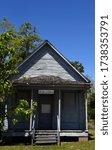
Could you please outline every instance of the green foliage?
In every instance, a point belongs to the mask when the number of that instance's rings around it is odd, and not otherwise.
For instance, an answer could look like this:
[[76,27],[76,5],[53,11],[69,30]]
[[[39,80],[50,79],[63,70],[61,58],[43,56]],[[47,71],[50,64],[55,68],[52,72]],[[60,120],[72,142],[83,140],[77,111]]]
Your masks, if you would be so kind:
[[32,26],[32,24],[28,22],[25,22],[25,23],[21,25],[19,31],[18,30],[18,35],[21,41],[21,43],[20,54],[23,59],[27,57],[30,52],[33,52],[31,51],[37,47],[37,42],[40,42],[41,40],[38,34],[37,33],[36,28]]
[[14,47],[18,52],[19,56],[24,60],[29,54],[30,53],[36,48],[39,42],[41,42],[41,39],[38,33],[37,32],[36,27],[32,27],[34,26],[29,22],[25,22],[24,24],[20,25],[19,30],[17,30],[13,24],[10,24],[12,23],[8,20],[6,19],[8,18],[4,17],[3,18],[0,24],[0,33],[2,33],[12,31],[15,36],[15,37],[12,42]]
[[72,66],[76,68],[80,73],[84,73],[84,66],[78,61],[72,61],[70,62]]
[[[13,80],[10,80],[14,75],[18,73],[18,70],[16,69],[19,62],[20,62],[28,56],[30,52],[34,49],[41,40],[39,36],[36,31],[36,29],[31,23],[27,22],[26,22],[20,26],[19,30],[17,30],[13,24],[5,17],[3,17],[1,22],[0,23],[0,103],[2,99],[2,101],[5,105],[5,97],[10,94],[11,94],[13,89],[12,86]],[[17,112],[24,116],[26,116],[25,113],[27,114],[31,113],[31,110],[27,109],[26,109],[27,111],[25,112],[21,109],[16,109],[16,114]],[[0,118],[0,123],[3,124],[3,120],[2,118],[4,117],[3,113],[0,112],[1,113]],[[0,104],[0,111],[2,110],[2,106]],[[23,105],[19,105],[18,107],[22,107],[23,108]],[[26,107],[26,105],[24,102],[24,107]],[[13,121],[16,122],[16,121],[17,120]]]
[[9,79],[11,76],[16,74],[17,72],[17,70],[15,69],[20,60],[17,54],[16,49],[13,45],[12,41],[14,38],[15,37],[12,31],[8,31],[10,32],[5,32],[0,34],[0,129],[1,129],[3,125],[3,121],[5,113],[4,111],[5,99],[6,96],[11,93],[12,87],[12,83]]
[[5,32],[1,34],[0,35],[0,97],[3,98],[7,93],[8,95],[10,91],[12,86],[12,83],[9,79],[11,76],[16,74],[17,72],[17,70],[15,69],[17,65],[20,61],[20,57],[19,59],[18,54],[16,51],[16,49],[13,45],[12,40],[14,39],[14,35],[13,32],[9,31],[10,32]]
[[95,93],[93,92],[89,94],[88,99],[88,119],[90,120],[91,119],[95,119]]
[[[35,110],[37,106],[37,104],[38,103],[34,102],[33,101],[32,108],[30,108],[28,101],[24,99],[23,99],[19,101],[17,105],[13,111],[14,119],[12,120],[13,122],[13,124],[15,124],[19,122],[20,120],[21,117],[21,120],[28,120],[30,116]],[[19,118],[19,119],[16,118],[20,117]]]
[[3,17],[1,22],[0,23],[0,33],[2,33],[13,30],[14,32],[15,29],[14,25],[13,24],[12,25],[10,21],[5,18],[7,17]]

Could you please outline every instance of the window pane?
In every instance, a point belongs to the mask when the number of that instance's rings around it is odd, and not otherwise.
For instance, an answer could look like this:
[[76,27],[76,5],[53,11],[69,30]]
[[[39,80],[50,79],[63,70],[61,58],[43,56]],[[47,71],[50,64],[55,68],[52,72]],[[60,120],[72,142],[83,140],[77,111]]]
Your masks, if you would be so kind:
[[41,112],[44,113],[50,113],[51,111],[51,105],[49,104],[42,104],[41,108]]

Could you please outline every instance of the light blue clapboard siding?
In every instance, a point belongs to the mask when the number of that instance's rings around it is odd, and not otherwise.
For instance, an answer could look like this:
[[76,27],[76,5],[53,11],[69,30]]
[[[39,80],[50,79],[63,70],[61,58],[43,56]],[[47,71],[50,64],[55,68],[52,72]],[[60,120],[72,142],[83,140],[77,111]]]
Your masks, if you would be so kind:
[[40,50],[36,52],[36,54],[23,64],[19,69],[20,72],[17,78],[22,78],[23,76],[28,77],[35,77],[45,75],[49,76],[49,75],[61,77],[63,79],[65,79],[75,81],[80,81],[85,82],[78,73],[73,70],[73,68],[72,68],[53,50],[50,46],[46,45],[45,46],[40,49]]

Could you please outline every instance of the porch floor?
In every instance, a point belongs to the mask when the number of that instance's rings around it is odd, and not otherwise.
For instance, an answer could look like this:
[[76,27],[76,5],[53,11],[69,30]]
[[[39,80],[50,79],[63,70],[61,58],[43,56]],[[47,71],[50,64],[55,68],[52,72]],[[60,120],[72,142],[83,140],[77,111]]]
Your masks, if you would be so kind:
[[[24,136],[22,137],[27,137],[32,135],[32,131],[28,130],[15,130],[17,131],[13,130],[6,130],[8,131],[3,131],[2,134],[3,137],[15,137],[22,136],[20,137]],[[88,131],[84,130],[61,130],[60,133],[60,137],[66,137],[64,136],[71,137],[88,137]],[[35,132],[40,133],[40,132],[43,133],[49,133],[47,132],[52,133],[57,133],[57,130],[35,130]]]

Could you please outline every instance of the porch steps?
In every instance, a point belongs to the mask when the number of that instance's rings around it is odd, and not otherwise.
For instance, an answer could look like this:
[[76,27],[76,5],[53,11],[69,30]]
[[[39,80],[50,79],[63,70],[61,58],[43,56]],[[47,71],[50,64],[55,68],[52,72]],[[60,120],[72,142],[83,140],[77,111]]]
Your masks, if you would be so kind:
[[57,143],[57,133],[55,131],[49,130],[39,130],[35,132],[34,141],[34,145],[39,144],[53,144]]

